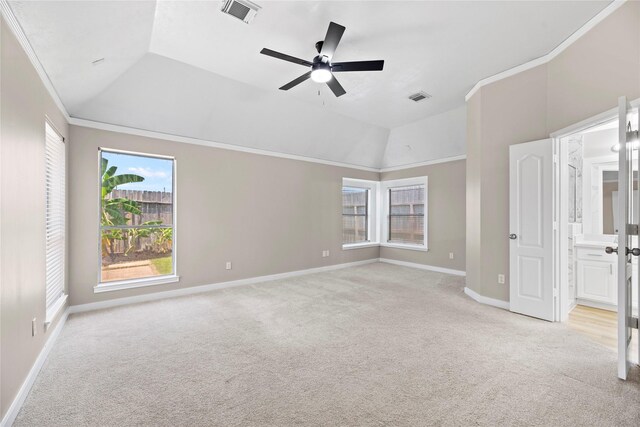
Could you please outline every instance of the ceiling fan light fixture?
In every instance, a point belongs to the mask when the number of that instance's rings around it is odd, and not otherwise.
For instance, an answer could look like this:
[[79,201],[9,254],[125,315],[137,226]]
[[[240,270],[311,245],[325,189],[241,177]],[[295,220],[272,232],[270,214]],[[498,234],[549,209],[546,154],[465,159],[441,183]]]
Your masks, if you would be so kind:
[[330,71],[328,69],[324,68],[313,69],[310,76],[313,81],[319,83],[325,83],[331,80],[332,79],[332,75]]

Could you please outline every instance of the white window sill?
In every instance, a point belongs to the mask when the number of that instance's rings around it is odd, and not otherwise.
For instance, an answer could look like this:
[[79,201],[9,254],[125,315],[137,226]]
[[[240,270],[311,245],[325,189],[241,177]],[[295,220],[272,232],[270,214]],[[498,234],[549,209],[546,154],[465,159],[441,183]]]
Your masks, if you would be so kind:
[[98,293],[122,290],[150,286],[179,282],[179,276],[175,275],[168,275],[166,276],[154,277],[150,278],[140,279],[121,281],[117,281],[102,283],[94,287],[94,293]]
[[396,243],[383,243],[379,246],[386,247],[395,248],[426,252],[429,251],[427,247],[423,245],[404,244]]
[[362,242],[364,243],[343,244],[342,247],[343,250],[347,250],[358,249],[362,248],[377,247],[381,245],[377,242]]
[[64,294],[50,307],[46,309],[45,330],[48,329],[49,326],[55,319],[60,313],[65,306],[68,296]]

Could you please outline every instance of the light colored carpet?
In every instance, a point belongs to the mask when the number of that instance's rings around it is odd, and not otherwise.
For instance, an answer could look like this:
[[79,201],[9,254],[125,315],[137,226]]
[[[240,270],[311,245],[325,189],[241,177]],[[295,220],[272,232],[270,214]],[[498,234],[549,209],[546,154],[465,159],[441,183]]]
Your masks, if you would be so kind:
[[625,382],[616,379],[616,354],[559,324],[547,323],[476,303],[463,294],[464,278],[378,263],[360,267],[71,316],[14,425],[18,426],[147,425],[159,426],[310,425],[573,425],[638,425],[640,418],[640,388],[638,368],[633,371],[634,380]]

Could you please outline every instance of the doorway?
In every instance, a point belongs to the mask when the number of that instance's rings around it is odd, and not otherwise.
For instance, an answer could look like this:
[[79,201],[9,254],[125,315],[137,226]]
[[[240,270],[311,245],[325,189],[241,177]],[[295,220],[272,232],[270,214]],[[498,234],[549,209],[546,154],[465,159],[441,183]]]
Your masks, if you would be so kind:
[[[638,194],[638,142],[628,149],[626,155],[625,172],[620,169],[620,130],[618,117],[591,123],[586,123],[574,132],[564,134],[554,140],[557,162],[555,183],[557,228],[554,260],[558,293],[557,320],[563,321],[572,329],[615,352],[619,352],[619,275],[624,274],[630,278],[631,305],[622,312],[630,312],[630,318],[638,318],[638,256],[630,256],[627,265],[628,272],[621,273],[619,255],[613,251],[626,244],[618,245],[620,229],[624,224],[637,222],[640,205]],[[619,190],[620,174],[628,171],[628,185],[633,187],[632,205],[629,211],[630,219],[625,219],[619,210],[620,200],[628,192]],[[631,342],[626,348],[639,349],[637,328],[631,330]],[[638,235],[632,235],[627,237],[631,248],[638,248]],[[631,351],[628,358],[631,362],[639,364],[639,351]],[[637,108],[630,121],[637,123]]]
[[[510,219],[510,311],[550,321],[569,322],[588,336],[615,337],[618,357],[618,376],[625,380],[631,365],[640,359],[640,346],[638,342],[638,260],[640,253],[638,238],[640,223],[640,198],[638,194],[638,175],[640,156],[638,100],[632,105],[621,96],[618,108],[553,134],[551,139],[511,145],[509,149],[510,192],[509,201]],[[616,320],[613,328],[602,330],[603,320],[613,314]]]

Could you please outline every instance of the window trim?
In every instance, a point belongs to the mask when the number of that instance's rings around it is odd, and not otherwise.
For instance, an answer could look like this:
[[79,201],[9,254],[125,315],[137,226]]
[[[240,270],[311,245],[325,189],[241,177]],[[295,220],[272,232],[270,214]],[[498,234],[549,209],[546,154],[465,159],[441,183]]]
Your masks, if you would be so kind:
[[[368,224],[367,225],[367,233],[369,240],[364,242],[350,243],[346,244],[342,242],[342,249],[346,250],[363,248],[379,246],[380,227],[379,226],[379,211],[378,206],[380,187],[380,182],[367,180],[348,178],[343,178],[342,182],[341,193],[342,195],[342,188],[347,187],[351,187],[369,190],[368,192],[367,215]],[[341,204],[341,213],[342,211],[342,202]]]
[[[383,215],[381,215],[382,231],[380,242],[380,246],[385,247],[405,249],[420,251],[428,251],[428,212],[429,208],[428,197],[428,176],[417,177],[384,181],[381,182],[382,193],[383,197],[382,208]],[[424,240],[423,244],[395,243],[388,241],[389,232],[389,228],[388,224],[390,203],[389,196],[389,190],[393,188],[412,186],[413,185],[424,185],[425,191],[424,226]]]
[[98,208],[97,215],[97,254],[98,260],[97,267],[97,283],[94,287],[94,293],[131,289],[141,287],[179,282],[180,277],[177,272],[177,201],[177,161],[175,157],[166,155],[146,153],[101,147],[98,147],[98,175],[96,180],[97,186],[96,196],[101,193],[101,175],[100,177],[102,154],[104,152],[128,155],[158,159],[172,160],[172,232],[173,236],[172,243],[172,274],[117,281],[102,282],[102,249],[101,245],[102,233],[101,219],[100,215],[101,209],[101,202],[100,197],[97,197],[97,204]]

